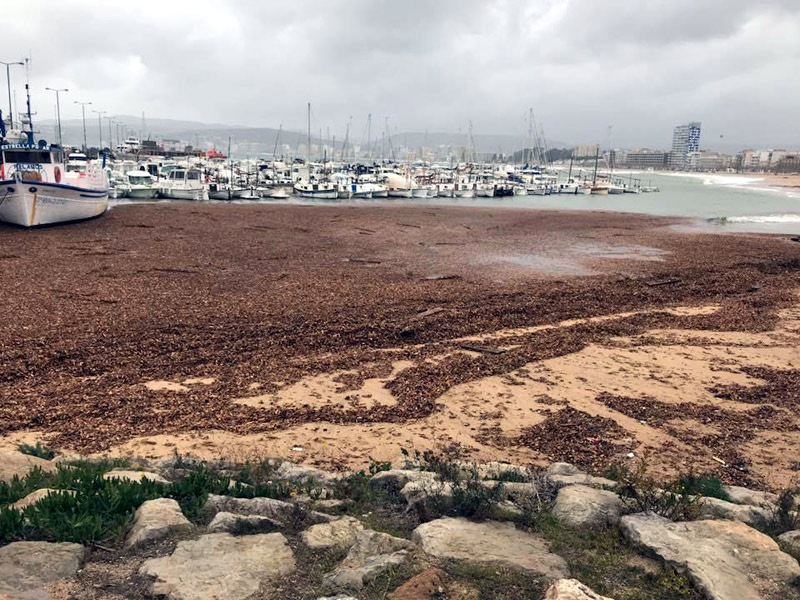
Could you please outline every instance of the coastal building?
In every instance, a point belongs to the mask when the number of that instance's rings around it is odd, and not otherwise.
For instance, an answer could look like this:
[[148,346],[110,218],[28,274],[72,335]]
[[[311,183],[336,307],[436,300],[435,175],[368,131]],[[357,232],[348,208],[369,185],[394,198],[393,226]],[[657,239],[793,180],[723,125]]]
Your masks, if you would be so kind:
[[688,154],[699,151],[699,144],[701,128],[700,122],[691,122],[687,124],[674,127],[672,146],[669,165],[671,169],[684,170],[688,168],[687,164]]
[[712,171],[720,171],[730,169],[733,163],[733,157],[726,154],[705,151],[689,152],[686,161],[686,170],[699,171],[705,172]]
[[668,153],[664,151],[648,149],[644,148],[631,150],[626,153],[625,162],[625,166],[629,168],[640,169],[653,169],[655,170],[662,169],[666,166],[668,158]]
[[599,147],[599,144],[594,143],[592,144],[580,144],[574,147],[574,152],[573,157],[576,159],[580,159],[593,158],[595,157]]

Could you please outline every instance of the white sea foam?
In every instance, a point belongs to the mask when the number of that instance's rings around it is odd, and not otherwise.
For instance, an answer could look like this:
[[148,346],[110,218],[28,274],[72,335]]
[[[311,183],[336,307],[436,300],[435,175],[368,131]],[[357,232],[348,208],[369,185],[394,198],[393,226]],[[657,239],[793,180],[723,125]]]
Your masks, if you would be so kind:
[[770,215],[738,216],[728,217],[723,220],[730,223],[800,223],[800,214],[774,214]]

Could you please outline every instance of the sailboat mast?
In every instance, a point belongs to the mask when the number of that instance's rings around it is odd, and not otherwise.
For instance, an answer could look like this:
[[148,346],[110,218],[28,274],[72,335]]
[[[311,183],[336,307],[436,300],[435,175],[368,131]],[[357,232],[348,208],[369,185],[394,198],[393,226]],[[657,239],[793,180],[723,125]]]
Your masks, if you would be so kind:
[[372,162],[373,155],[372,151],[371,138],[371,113],[369,113],[367,123],[367,138],[368,136],[367,145],[369,156],[370,162]]
[[307,151],[307,163],[309,170],[309,179],[310,177],[310,167],[311,145],[311,104],[312,103],[308,102],[307,119],[308,123],[307,136],[307,144],[308,142]]

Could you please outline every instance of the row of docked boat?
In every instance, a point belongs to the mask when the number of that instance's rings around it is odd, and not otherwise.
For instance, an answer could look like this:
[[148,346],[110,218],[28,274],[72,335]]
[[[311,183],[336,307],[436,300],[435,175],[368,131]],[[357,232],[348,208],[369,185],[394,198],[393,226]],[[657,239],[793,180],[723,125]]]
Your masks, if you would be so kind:
[[606,180],[589,181],[569,176],[563,181],[557,173],[549,173],[540,169],[518,168],[508,165],[486,167],[464,164],[453,167],[427,164],[308,164],[303,161],[227,161],[200,159],[180,162],[154,159],[142,162],[130,160],[109,163],[108,171],[113,197],[140,200],[160,198],[186,200],[232,200],[285,199],[296,197],[321,200],[403,198],[409,199],[532,196],[555,194],[599,194],[638,193],[645,190],[635,183]]

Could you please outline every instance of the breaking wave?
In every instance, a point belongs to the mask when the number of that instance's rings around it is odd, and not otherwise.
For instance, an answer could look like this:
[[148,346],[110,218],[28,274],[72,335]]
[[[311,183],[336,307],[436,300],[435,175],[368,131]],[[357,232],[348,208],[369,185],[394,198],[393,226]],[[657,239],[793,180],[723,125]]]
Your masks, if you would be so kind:
[[717,217],[708,220],[710,221],[723,224],[726,223],[800,223],[800,214],[774,214],[770,215],[739,216],[727,217]]

